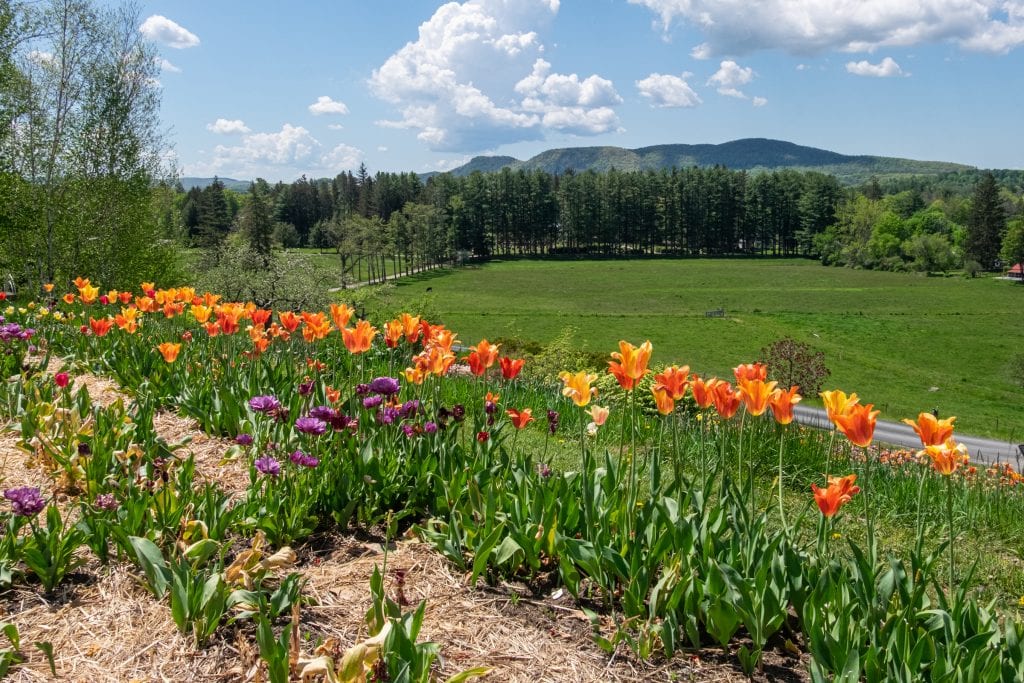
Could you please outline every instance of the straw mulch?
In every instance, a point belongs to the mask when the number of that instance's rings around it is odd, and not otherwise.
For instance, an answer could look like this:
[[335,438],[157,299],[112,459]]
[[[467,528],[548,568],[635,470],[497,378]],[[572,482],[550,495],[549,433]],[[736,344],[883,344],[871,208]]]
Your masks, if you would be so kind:
[[[613,656],[594,646],[590,622],[564,591],[538,597],[522,586],[473,587],[457,569],[427,545],[408,538],[385,548],[379,540],[356,535],[327,534],[314,537],[298,551],[298,569],[306,580],[303,592],[312,602],[302,607],[300,627],[303,657],[310,657],[319,644],[338,654],[368,637],[364,616],[370,604],[369,580],[375,566],[384,570],[389,597],[412,608],[426,599],[426,615],[420,637],[440,644],[439,680],[473,666],[491,667],[486,680],[531,683],[621,681],[745,681],[733,658],[713,649],[677,655],[670,661],[640,662],[622,646]],[[207,646],[198,648],[174,626],[167,600],[157,602],[143,589],[137,568],[123,563],[104,568],[91,559],[49,597],[31,582],[0,594],[0,620],[17,624],[25,663],[11,670],[10,680],[30,682],[55,680],[36,641],[52,643],[58,680],[78,682],[119,681],[261,681],[253,625],[247,621],[221,627]],[[157,429],[171,443],[191,439],[186,449],[196,457],[197,472],[237,493],[248,485],[247,469],[239,463],[220,464],[229,442],[200,433],[190,420],[166,412],[157,418]],[[0,475],[5,486],[47,485],[42,472],[25,468],[26,453],[16,450],[14,437],[0,434]],[[755,680],[807,681],[801,660],[768,652],[765,672]],[[117,387],[100,377],[78,376],[93,397],[117,400]]]

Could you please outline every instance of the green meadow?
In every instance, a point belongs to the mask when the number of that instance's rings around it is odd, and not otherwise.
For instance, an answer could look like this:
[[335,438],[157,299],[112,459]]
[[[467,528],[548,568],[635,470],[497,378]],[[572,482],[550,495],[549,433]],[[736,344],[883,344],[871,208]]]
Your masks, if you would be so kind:
[[[882,411],[882,418],[899,419],[937,408],[942,416],[956,415],[960,432],[1024,441],[1024,395],[1010,374],[1011,357],[1024,351],[1024,327],[1021,323],[1024,286],[993,278],[938,277],[825,267],[810,261],[787,259],[725,259],[713,260],[504,261],[413,276],[369,295],[369,309],[386,315],[404,309],[424,312],[456,330],[465,344],[500,337],[547,343],[571,326],[574,340],[586,351],[613,351],[621,338],[637,343],[649,338],[654,346],[653,366],[684,362],[700,374],[729,376],[734,365],[756,359],[762,347],[788,335],[823,352],[831,374],[825,387],[855,391]],[[706,311],[722,308],[727,314],[721,318],[706,317]]]

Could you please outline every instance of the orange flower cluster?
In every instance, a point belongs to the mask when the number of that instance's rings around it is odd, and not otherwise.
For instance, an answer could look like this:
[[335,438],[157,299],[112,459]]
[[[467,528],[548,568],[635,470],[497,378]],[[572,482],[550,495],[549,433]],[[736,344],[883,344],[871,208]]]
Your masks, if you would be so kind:
[[860,492],[860,488],[855,485],[856,475],[852,474],[842,477],[828,477],[828,486],[824,489],[820,489],[815,482],[811,486],[817,505],[821,512],[826,518],[830,518],[837,514],[841,507],[852,500],[852,496]]
[[847,396],[843,391],[836,390],[832,391],[820,392],[829,418],[851,443],[866,448],[871,444],[878,415],[881,411],[872,411],[873,404],[861,405],[855,392]]

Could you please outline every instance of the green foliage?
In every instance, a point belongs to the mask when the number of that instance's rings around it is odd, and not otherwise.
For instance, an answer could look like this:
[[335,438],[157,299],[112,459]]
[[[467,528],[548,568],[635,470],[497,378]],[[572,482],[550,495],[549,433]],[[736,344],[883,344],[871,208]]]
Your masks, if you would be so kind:
[[994,268],[1006,229],[1006,215],[999,193],[999,189],[994,175],[987,173],[978,182],[972,200],[965,247],[967,256],[979,262],[986,271]]
[[227,299],[240,301],[253,300],[261,307],[279,310],[290,310],[322,308],[326,306],[328,284],[324,276],[314,271],[307,260],[296,254],[275,252],[266,264],[260,254],[253,251],[245,245],[229,243],[210,252],[207,264],[196,283],[196,287],[202,290],[223,292]]
[[[1000,255],[1005,267],[1009,268],[1017,264],[1024,264],[1024,216],[1015,220],[1010,223],[1003,239]],[[1024,283],[1024,271],[1018,275]]]
[[761,350],[759,360],[767,365],[769,379],[778,381],[780,388],[787,389],[792,386],[798,386],[803,396],[816,397],[822,389],[825,381],[831,373],[825,364],[824,353],[813,349],[810,345],[787,337],[776,341]]
[[46,512],[46,524],[43,528],[34,519],[30,523],[32,533],[25,542],[21,552],[23,561],[28,568],[39,580],[46,593],[52,593],[68,574],[83,564],[85,559],[75,553],[84,541],[84,536],[77,527],[66,527],[57,506],[50,505]]

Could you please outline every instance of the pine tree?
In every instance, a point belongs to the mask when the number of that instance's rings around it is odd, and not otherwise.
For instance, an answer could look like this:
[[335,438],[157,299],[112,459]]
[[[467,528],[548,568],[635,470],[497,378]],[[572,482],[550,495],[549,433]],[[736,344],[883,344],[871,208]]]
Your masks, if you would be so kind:
[[254,183],[250,189],[250,200],[241,212],[239,224],[249,243],[250,247],[261,259],[264,268],[268,267],[271,260],[272,238],[274,224],[264,195]]
[[995,268],[1006,227],[1006,215],[999,196],[999,188],[992,172],[986,172],[975,188],[967,229],[966,252],[968,257],[978,262],[985,269]]

